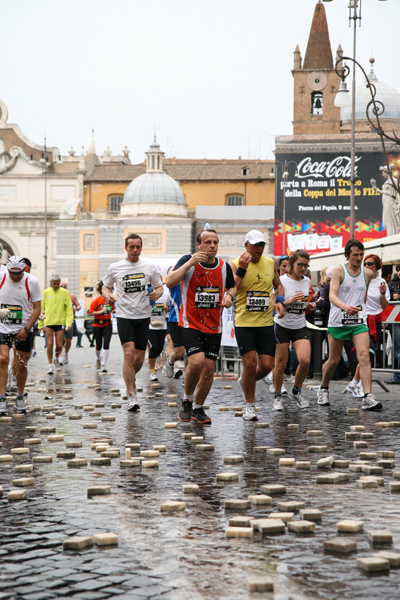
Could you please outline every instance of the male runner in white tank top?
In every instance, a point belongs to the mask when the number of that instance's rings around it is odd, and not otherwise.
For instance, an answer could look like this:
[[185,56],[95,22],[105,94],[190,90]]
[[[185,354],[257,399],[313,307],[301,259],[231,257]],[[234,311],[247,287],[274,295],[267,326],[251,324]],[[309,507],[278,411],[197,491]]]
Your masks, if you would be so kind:
[[369,356],[369,336],[365,313],[365,304],[368,287],[373,273],[363,267],[364,245],[356,239],[350,239],[345,245],[345,255],[347,262],[333,269],[330,287],[330,297],[331,307],[328,326],[329,357],[323,366],[322,384],[318,392],[318,405],[329,405],[329,384],[342,354],[343,345],[345,340],[353,340],[360,368],[361,379],[365,395],[362,401],[362,410],[377,410],[382,408],[381,402],[377,402],[371,391],[372,385],[372,374]]

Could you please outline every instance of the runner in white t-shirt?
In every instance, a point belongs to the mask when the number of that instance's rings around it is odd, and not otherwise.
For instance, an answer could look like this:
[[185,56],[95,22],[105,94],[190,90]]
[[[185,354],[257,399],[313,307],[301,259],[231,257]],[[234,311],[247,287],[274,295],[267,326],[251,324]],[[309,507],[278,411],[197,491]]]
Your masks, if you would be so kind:
[[8,376],[8,365],[10,356],[10,349],[15,343],[15,353],[17,364],[16,378],[18,391],[16,401],[17,412],[26,412],[27,408],[23,395],[27,374],[27,364],[31,355],[33,340],[33,327],[41,311],[41,300],[42,296],[39,283],[35,277],[24,271],[25,263],[20,256],[10,256],[6,266],[8,271],[0,273],[0,307],[9,311],[7,317],[0,321],[0,414],[7,414],[7,406],[5,394]]
[[[106,275],[103,279],[102,294],[106,301],[112,303],[116,303],[116,312],[118,331],[124,354],[123,374],[128,396],[128,410],[137,411],[140,407],[137,401],[135,383],[135,374],[140,371],[143,364],[148,340],[148,331],[151,313],[151,307],[149,301],[156,301],[163,294],[163,287],[161,278],[155,265],[140,258],[142,250],[142,238],[136,234],[129,234],[125,240],[126,258],[110,265]],[[112,294],[113,287],[117,295]]]

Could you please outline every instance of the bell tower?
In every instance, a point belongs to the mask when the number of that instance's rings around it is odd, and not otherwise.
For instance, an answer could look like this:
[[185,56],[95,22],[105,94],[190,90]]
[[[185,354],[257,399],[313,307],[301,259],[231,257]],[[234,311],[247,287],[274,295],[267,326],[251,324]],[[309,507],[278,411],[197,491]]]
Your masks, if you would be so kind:
[[[292,73],[294,80],[294,106],[293,135],[314,134],[335,134],[340,133],[340,109],[334,106],[334,101],[340,82],[340,78],[335,72],[330,42],[329,33],[324,4],[319,0],[315,8],[303,65],[299,47],[297,45],[294,54],[294,61]],[[342,54],[342,49],[339,45],[336,56],[336,61]]]

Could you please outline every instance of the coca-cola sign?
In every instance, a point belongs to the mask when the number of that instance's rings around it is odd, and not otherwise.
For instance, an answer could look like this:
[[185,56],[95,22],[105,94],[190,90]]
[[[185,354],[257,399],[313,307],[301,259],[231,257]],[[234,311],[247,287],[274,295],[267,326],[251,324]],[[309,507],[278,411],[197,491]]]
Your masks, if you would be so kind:
[[[336,178],[342,177],[351,178],[351,160],[349,156],[339,155],[328,161],[321,161],[315,160],[310,156],[305,157],[298,165],[297,172],[297,177],[301,179],[311,176],[318,178]],[[361,160],[361,156],[356,156],[355,163],[355,176],[357,176],[357,171],[358,167],[357,163]]]
[[[342,153],[309,153],[305,154],[276,154],[275,214],[274,249],[276,255],[289,253],[302,247],[312,254],[344,246],[349,237],[350,231],[351,160],[349,155]],[[387,236],[382,199],[383,177],[379,167],[385,164],[382,152],[363,152],[356,155],[354,187],[355,185],[355,237],[364,242]],[[376,179],[376,189],[371,183],[371,179]],[[397,155],[392,157],[394,163],[399,159]],[[284,166],[288,176],[283,176]],[[285,212],[285,228],[283,222]]]

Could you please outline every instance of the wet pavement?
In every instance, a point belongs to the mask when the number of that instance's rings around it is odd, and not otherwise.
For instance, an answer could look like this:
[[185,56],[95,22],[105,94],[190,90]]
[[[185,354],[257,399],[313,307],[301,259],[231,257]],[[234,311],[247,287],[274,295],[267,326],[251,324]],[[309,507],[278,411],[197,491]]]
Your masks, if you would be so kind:
[[[94,349],[71,349],[70,363],[53,376],[48,376],[42,339],[38,343],[39,354],[30,361],[28,404],[36,410],[16,419],[12,403],[9,408],[10,423],[0,419],[0,456],[12,453],[13,448],[29,448],[29,454],[13,454],[12,462],[0,462],[0,484],[4,490],[0,503],[1,529],[0,540],[0,599],[43,600],[68,597],[91,599],[238,599],[261,598],[288,599],[399,598],[400,569],[370,575],[357,568],[356,559],[383,550],[400,551],[400,495],[389,491],[396,465],[383,468],[384,485],[369,489],[358,489],[355,481],[365,474],[349,470],[348,466],[317,468],[316,461],[325,456],[358,461],[361,452],[397,451],[400,428],[393,421],[399,417],[397,387],[386,394],[376,384],[373,391],[385,407],[381,412],[348,413],[347,408],[360,408],[360,401],[340,392],[347,385],[333,382],[330,408],[317,406],[314,390],[305,391],[312,404],[308,410],[297,409],[289,398],[283,412],[272,412],[272,395],[263,381],[257,385],[258,423],[269,423],[268,427],[256,426],[235,415],[233,408],[243,406],[237,380],[215,380],[208,402],[213,425],[209,427],[178,423],[176,408],[167,405],[182,398],[183,380],[168,380],[159,373],[160,387],[151,387],[146,366],[139,375],[141,413],[127,414],[125,400],[111,391],[117,388],[124,394],[121,366],[122,353],[117,338],[113,335],[108,374],[99,375],[94,366]],[[261,537],[256,531],[249,539],[225,537],[230,518],[239,515],[261,519],[278,510],[278,501],[302,501],[306,508],[319,508],[323,514],[313,533],[300,534],[289,531]],[[226,510],[223,501],[261,493],[261,485],[278,483],[286,486],[286,494],[272,497],[272,505],[252,505],[244,511]],[[166,445],[166,452],[160,452],[158,468],[120,466],[128,443],[140,443],[140,450],[152,449],[154,445]],[[63,539],[74,535],[89,536],[110,531],[120,536],[118,546],[94,546],[78,551],[63,551]],[[358,553],[342,554],[324,553],[324,541],[338,536],[357,541]],[[94,465],[89,462],[100,455],[91,445],[106,438],[121,453],[107,465]],[[275,592],[249,593],[247,578],[255,575],[272,575]],[[309,469],[279,466],[279,457],[260,450],[259,446],[284,449],[284,456],[312,463]],[[366,531],[373,529],[389,529],[393,535],[393,544],[371,545]],[[364,521],[363,532],[337,534],[336,523],[346,518]],[[336,484],[316,484],[318,474],[346,472],[350,480]],[[186,510],[170,515],[161,513],[160,504],[171,500],[186,501]],[[204,443],[214,445],[214,451],[201,451],[181,434],[190,432],[204,437]],[[87,461],[86,467],[68,468],[66,450]],[[111,494],[88,498],[88,487],[111,485]],[[238,473],[238,482],[218,483],[215,477],[222,472]],[[8,502],[8,491],[27,489],[26,499]],[[199,485],[199,495],[183,494],[181,485],[191,483]],[[21,477],[34,477],[34,484],[22,489],[12,482]],[[65,440],[52,442],[43,428],[54,428]],[[223,464],[226,455],[243,455],[243,463]],[[32,462],[35,456],[52,456],[52,463]],[[33,471],[18,473],[18,465],[33,464]],[[366,462],[377,467],[380,456],[370,456]],[[67,442],[82,442],[82,447],[66,448]],[[27,445],[27,438],[40,438],[40,444]],[[310,452],[310,446],[327,446],[319,452]],[[164,423],[176,422],[178,428],[166,429]],[[306,434],[311,430],[322,430],[322,436]],[[350,429],[356,425],[366,427],[358,433]],[[132,449],[132,459],[139,455],[138,449]],[[79,420],[69,419],[74,414],[83,415]],[[385,428],[376,422],[393,422]],[[299,429],[288,428],[288,424],[299,424]],[[366,448],[353,446],[363,440]],[[82,408],[95,405],[94,412]],[[112,415],[116,421],[101,420]],[[88,422],[97,428],[83,428]],[[177,393],[179,398],[166,398]],[[300,520],[299,512],[292,519]]]

